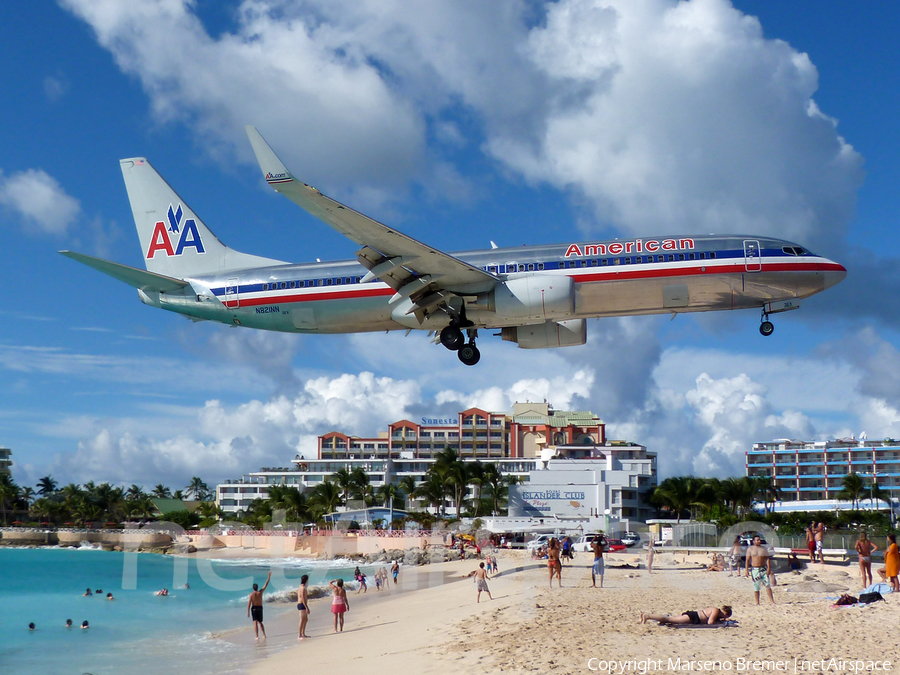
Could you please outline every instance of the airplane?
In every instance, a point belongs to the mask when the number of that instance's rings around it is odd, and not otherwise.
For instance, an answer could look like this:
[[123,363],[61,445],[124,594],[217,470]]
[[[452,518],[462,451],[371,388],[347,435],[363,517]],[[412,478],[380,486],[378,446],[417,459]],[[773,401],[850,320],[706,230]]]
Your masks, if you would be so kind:
[[445,253],[353,210],[294,177],[254,127],[245,128],[267,184],[360,246],[355,260],[294,264],[235,251],[222,243],[144,157],[119,161],[144,256],[145,270],[70,251],[60,253],[136,288],[141,302],[198,320],[212,320],[235,326],[286,332],[331,334],[423,329],[467,365],[475,365],[481,357],[476,345],[479,330],[497,330],[500,337],[528,350],[586,344],[587,319],[614,316],[680,313],[760,308],[760,333],[768,337],[775,330],[769,315],[797,309],[801,300],[837,284],[846,277],[846,268],[795,243],[761,235],[677,235],[502,248]]

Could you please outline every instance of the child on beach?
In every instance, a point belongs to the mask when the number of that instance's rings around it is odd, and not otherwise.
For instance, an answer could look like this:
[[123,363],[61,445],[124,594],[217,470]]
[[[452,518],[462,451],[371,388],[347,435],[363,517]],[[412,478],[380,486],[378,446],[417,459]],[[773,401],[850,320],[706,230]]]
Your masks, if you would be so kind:
[[366,575],[362,573],[359,567],[357,566],[354,573],[354,577],[359,584],[359,587],[357,593],[363,592],[363,593],[367,592]]
[[482,592],[486,592],[490,600],[493,600],[486,581],[486,576],[485,563],[481,562],[479,565],[479,569],[474,572],[474,580],[476,584],[477,594],[476,602],[480,604],[480,596]]
[[349,603],[342,579],[338,579],[328,582],[333,592],[333,597],[331,610],[334,615],[334,632],[336,633],[343,630],[344,622],[344,613],[350,610]]

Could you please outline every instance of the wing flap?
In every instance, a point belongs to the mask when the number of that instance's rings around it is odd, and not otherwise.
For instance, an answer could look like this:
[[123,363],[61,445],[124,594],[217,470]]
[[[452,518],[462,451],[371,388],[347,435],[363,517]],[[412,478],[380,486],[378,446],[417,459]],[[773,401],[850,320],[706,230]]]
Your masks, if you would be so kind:
[[110,276],[135,288],[148,292],[161,292],[170,293],[181,289],[190,286],[189,282],[98,258],[70,251],[64,250],[58,252],[63,255]]

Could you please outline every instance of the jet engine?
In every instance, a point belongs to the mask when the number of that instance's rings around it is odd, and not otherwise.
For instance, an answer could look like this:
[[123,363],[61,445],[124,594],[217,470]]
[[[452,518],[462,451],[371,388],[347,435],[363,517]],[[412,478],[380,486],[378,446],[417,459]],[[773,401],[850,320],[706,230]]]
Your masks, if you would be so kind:
[[586,323],[584,319],[571,319],[558,322],[548,321],[542,324],[501,328],[501,338],[506,341],[516,342],[521,349],[540,349],[582,345],[586,343]]
[[508,280],[498,284],[490,291],[478,296],[475,304],[475,308],[493,312],[502,318],[521,319],[542,319],[565,318],[573,315],[575,308],[575,288],[573,279],[566,275],[543,275],[536,276],[527,276]]

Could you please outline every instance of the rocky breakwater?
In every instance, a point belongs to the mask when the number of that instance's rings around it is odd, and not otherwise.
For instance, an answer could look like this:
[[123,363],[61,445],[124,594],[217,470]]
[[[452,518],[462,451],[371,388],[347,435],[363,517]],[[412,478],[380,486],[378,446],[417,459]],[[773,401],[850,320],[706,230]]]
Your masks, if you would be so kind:
[[50,546],[58,544],[57,533],[50,531],[13,529],[8,529],[0,532],[0,545],[11,546]]
[[174,545],[171,535],[164,533],[135,531],[129,532],[70,531],[58,533],[58,542],[60,546],[69,546],[78,547],[85,543],[98,545],[105,549],[121,551],[147,551],[163,553],[169,552]]

